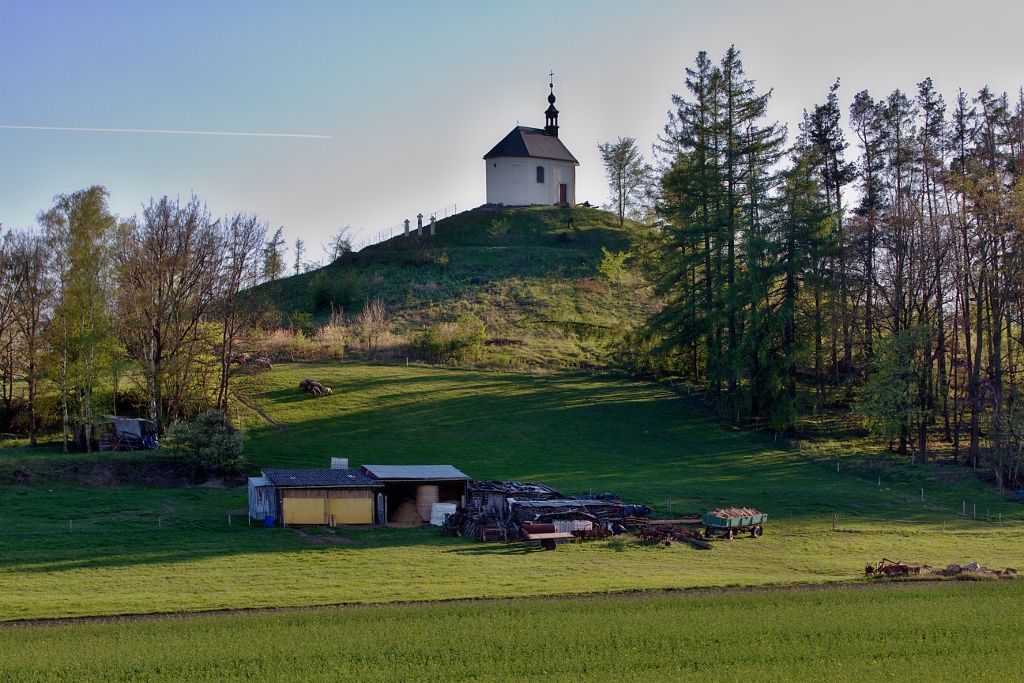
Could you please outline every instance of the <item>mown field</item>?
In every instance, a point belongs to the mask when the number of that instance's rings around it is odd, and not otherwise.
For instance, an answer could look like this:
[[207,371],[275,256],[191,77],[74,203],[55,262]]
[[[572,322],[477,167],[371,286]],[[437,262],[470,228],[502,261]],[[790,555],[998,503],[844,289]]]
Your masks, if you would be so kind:
[[[683,547],[651,547],[620,538],[545,552],[445,537],[433,529],[359,529],[298,531],[245,525],[246,489],[209,486],[171,487],[124,483],[118,476],[140,456],[70,456],[8,448],[0,467],[0,620],[460,598],[540,596],[858,580],[865,563],[885,556],[937,565],[974,560],[993,567],[1024,566],[1024,510],[958,467],[912,466],[862,439],[848,438],[783,447],[771,434],[744,432],[712,419],[697,399],[678,395],[668,386],[597,374],[504,374],[440,368],[323,364],[281,364],[249,388],[270,423],[241,405],[237,416],[246,424],[247,451],[257,466],[326,466],[331,456],[348,456],[353,467],[365,463],[450,463],[476,478],[542,481],[572,493],[611,491],[654,507],[657,515],[682,513],[726,505],[754,506],[771,515],[764,538],[717,543],[712,552]],[[335,388],[333,397],[313,399],[294,388],[307,375]],[[20,465],[36,473],[31,484],[10,484],[8,475]],[[165,456],[146,455],[151,467]]]
[[384,681],[723,681],[997,681],[1007,683],[1022,680],[1020,654],[1024,649],[1024,582],[960,582],[925,586],[911,584],[802,591],[759,592],[389,606],[29,627],[0,628],[0,681],[219,681],[223,680]]

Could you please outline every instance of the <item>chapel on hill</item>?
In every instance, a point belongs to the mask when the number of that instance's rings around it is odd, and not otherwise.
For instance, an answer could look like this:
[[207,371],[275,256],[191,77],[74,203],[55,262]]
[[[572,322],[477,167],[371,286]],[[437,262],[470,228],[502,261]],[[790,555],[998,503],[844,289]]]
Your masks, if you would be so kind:
[[486,165],[486,195],[488,204],[502,204],[508,206],[575,204],[575,171],[579,163],[558,137],[558,110],[554,107],[553,80],[549,85],[551,91],[548,97],[549,106],[545,112],[546,124],[543,129],[519,126],[514,129],[483,157]]

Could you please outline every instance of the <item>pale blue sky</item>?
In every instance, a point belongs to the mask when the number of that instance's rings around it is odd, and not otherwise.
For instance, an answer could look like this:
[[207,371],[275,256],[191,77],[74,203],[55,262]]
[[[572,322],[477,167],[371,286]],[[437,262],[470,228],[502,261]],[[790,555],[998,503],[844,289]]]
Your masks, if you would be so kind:
[[629,135],[647,151],[665,122],[671,94],[683,92],[684,70],[702,48],[716,59],[734,42],[761,89],[774,88],[771,116],[794,127],[804,109],[822,101],[836,76],[841,76],[843,106],[862,88],[879,98],[897,87],[911,91],[927,75],[950,100],[958,86],[972,93],[984,84],[1014,93],[1024,82],[1024,3],[1017,1],[858,2],[735,0],[716,2],[372,2],[63,2],[0,0],[0,125],[215,131],[324,135],[331,139],[196,136],[140,133],[0,129],[0,223],[8,227],[29,226],[55,195],[102,183],[110,190],[113,210],[129,216],[152,196],[197,194],[218,215],[247,210],[285,228],[286,239],[304,238],[313,257],[332,232],[349,223],[366,237],[405,218],[455,203],[466,209],[485,201],[483,155],[516,124],[543,126],[548,71],[554,69],[562,139],[579,160],[577,200],[604,203],[608,195],[595,144]]

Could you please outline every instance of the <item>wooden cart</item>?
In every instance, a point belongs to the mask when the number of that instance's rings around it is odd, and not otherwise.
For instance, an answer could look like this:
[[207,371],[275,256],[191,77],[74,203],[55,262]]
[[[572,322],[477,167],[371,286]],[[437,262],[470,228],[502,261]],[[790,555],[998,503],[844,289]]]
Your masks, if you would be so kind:
[[576,538],[572,533],[566,532],[558,532],[553,524],[534,524],[532,525],[523,525],[520,531],[526,545],[529,546],[540,546],[548,550],[554,550],[556,545],[570,541]]

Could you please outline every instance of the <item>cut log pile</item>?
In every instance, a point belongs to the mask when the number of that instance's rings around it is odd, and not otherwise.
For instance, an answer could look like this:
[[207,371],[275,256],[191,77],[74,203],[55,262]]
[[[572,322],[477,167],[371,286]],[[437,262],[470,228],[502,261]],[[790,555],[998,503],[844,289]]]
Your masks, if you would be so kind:
[[659,525],[657,526],[637,529],[635,536],[640,541],[652,541],[669,546],[673,541],[684,542],[702,549],[711,549],[712,545],[704,540],[700,530],[687,528],[679,525]]
[[711,512],[709,514],[715,517],[724,518],[738,518],[756,516],[762,514],[758,511],[753,509],[743,508],[729,508],[725,509],[718,509]]
[[309,393],[314,396],[329,396],[333,393],[330,387],[326,387],[320,383],[310,378],[307,378],[300,381],[299,386],[300,389]]

